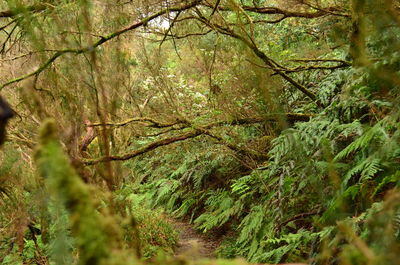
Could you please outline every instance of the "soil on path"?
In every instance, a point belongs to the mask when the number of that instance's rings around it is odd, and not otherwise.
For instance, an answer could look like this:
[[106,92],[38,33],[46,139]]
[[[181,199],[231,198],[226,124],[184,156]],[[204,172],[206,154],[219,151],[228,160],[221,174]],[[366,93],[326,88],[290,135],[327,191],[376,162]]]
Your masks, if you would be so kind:
[[[175,250],[175,256],[183,256],[190,259],[195,260],[203,258],[215,258],[215,250],[220,246],[221,242],[221,237],[213,237],[209,235],[201,233],[193,228],[193,225],[188,223],[173,219],[169,219],[171,223],[179,233],[179,239],[178,244]],[[286,263],[280,265],[308,265],[303,263]],[[240,264],[246,264],[241,262]]]
[[177,220],[171,220],[171,222],[179,234],[179,240],[177,246],[175,250],[175,255],[185,255],[185,256],[193,259],[206,258],[214,258],[216,250],[221,243],[221,240],[202,233],[194,229],[193,225]]

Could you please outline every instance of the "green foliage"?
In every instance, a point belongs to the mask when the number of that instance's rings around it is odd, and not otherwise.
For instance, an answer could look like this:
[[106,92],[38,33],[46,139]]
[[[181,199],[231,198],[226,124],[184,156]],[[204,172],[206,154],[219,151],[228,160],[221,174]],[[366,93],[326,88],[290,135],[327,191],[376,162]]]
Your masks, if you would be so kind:
[[[204,171],[196,171],[196,165],[204,165],[205,161],[191,164],[193,160],[190,156],[178,164],[175,170],[168,174],[169,178],[158,178],[144,185],[156,205],[164,205],[178,217],[189,216],[200,229],[206,232],[230,224],[237,232],[237,239],[232,239],[220,248],[219,253],[227,257],[244,256],[254,262],[268,262],[272,263],[303,260],[329,235],[336,233],[333,223],[353,215],[357,211],[367,211],[371,205],[371,191],[375,190],[375,196],[391,187],[399,181],[395,164],[398,158],[399,153],[395,121],[391,116],[371,126],[356,120],[349,123],[343,123],[338,120],[322,114],[315,117],[309,122],[297,123],[291,128],[284,131],[272,141],[268,163],[261,169],[244,176],[237,175],[231,179],[230,189],[222,188],[215,189],[213,185],[196,185],[195,174],[202,176]],[[330,225],[323,229],[312,231],[308,230],[317,223],[324,223]],[[295,216],[299,216],[299,220],[289,221]],[[173,157],[171,161],[179,161],[179,157]],[[321,189],[321,182],[326,184]]]
[[126,211],[134,218],[135,222],[134,226],[127,227],[127,229],[133,230],[137,235],[132,238],[128,238],[125,236],[125,242],[133,241],[133,244],[140,242],[139,249],[140,247],[141,256],[146,259],[151,258],[162,252],[166,254],[172,254],[174,248],[177,243],[177,234],[176,232],[164,214],[160,209],[156,210],[150,208],[150,205],[146,204],[146,197],[138,195],[132,192],[132,188],[128,185],[118,191],[117,200],[124,203],[127,207]]
[[235,202],[233,198],[229,196],[229,192],[220,190],[218,190],[209,192],[212,194],[207,194],[207,200],[205,201],[205,205],[206,213],[201,214],[194,222],[197,226],[197,227],[205,232],[213,228],[222,226],[223,225],[230,220],[231,217],[236,215],[240,213],[242,208],[239,200]]
[[286,259],[294,259],[290,256],[296,257],[298,259],[302,256],[306,256],[308,250],[307,248],[303,249],[304,246],[306,246],[314,240],[315,240],[319,237],[320,233],[312,233],[308,231],[301,229],[294,234],[290,233],[283,236],[279,238],[271,238],[261,242],[261,246],[266,249],[272,249],[269,251],[258,251],[254,258],[256,260],[260,260],[271,261],[274,263],[278,263],[287,255]]
[[[114,1],[30,1],[11,0],[1,3],[0,47],[2,76],[2,93],[12,100],[20,120],[10,125],[10,140],[0,158],[0,225],[2,262],[6,264],[35,262],[63,264],[137,264],[136,255],[154,259],[155,264],[173,264],[186,261],[162,259],[161,251],[171,255],[177,238],[165,215],[188,220],[201,231],[228,237],[218,251],[222,257],[242,257],[256,263],[300,262],[328,264],[390,264],[399,259],[400,215],[399,205],[400,161],[399,95],[400,89],[400,35],[398,1],[381,0],[267,1],[203,1],[201,8],[177,11],[169,6],[175,1],[126,1],[122,4]],[[56,138],[53,123],[45,122],[38,145],[34,141],[37,124],[46,117],[56,117],[63,134]],[[80,143],[91,131],[96,138],[84,152]],[[300,114],[311,119],[296,122],[284,113]],[[198,132],[197,137],[188,139],[181,135],[190,131]],[[34,145],[38,149],[35,162],[29,161]],[[108,177],[113,178],[108,192],[103,190]],[[122,163],[100,161],[133,158]],[[31,171],[36,167],[41,178],[33,177]],[[216,264],[242,263],[217,260]],[[88,160],[100,162],[95,165],[84,165]],[[42,235],[27,231],[36,227]],[[134,117],[126,123],[117,122]]]
[[[95,202],[91,196],[89,188],[78,176],[74,170],[63,152],[60,144],[57,139],[55,125],[53,121],[48,121],[43,124],[41,131],[40,140],[41,145],[36,155],[39,173],[46,181],[51,193],[65,206],[69,213],[72,233],[76,241],[75,243],[79,253],[79,259],[78,264],[120,264],[126,258],[128,253],[122,251],[121,245],[122,239],[122,235],[121,231],[110,214],[106,213],[100,214],[95,209]],[[110,255],[112,250],[119,254],[117,257]],[[123,264],[129,264],[126,259]],[[63,247],[69,247],[65,243]]]
[[53,193],[57,194],[70,212],[73,232],[77,237],[76,244],[80,253],[80,259],[79,264],[100,264],[105,260],[109,258],[109,253],[107,245],[110,244],[105,233],[106,231],[104,224],[94,209],[94,204],[90,196],[89,190],[69,165],[69,163],[62,151],[61,147],[56,138],[54,124],[49,121],[43,125],[41,136],[41,147],[38,152],[37,159],[40,175],[48,181],[50,190],[51,188]]

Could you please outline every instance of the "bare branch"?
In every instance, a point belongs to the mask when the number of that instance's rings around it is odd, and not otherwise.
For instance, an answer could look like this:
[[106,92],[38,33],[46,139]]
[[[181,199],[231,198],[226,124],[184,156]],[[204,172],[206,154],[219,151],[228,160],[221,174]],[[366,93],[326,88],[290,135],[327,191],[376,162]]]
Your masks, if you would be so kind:
[[[212,30],[208,30],[204,32],[190,33],[185,34],[181,35],[172,34],[170,33],[166,35],[165,34],[161,32],[154,31],[150,32],[157,35],[161,35],[166,36],[171,38],[166,38],[165,41],[168,40],[178,39],[182,39],[194,36],[204,36],[214,31]],[[152,40],[156,42],[161,42],[161,40]]]
[[16,19],[12,19],[9,23],[7,23],[3,26],[0,27],[1,32],[2,31],[12,24],[16,22]]

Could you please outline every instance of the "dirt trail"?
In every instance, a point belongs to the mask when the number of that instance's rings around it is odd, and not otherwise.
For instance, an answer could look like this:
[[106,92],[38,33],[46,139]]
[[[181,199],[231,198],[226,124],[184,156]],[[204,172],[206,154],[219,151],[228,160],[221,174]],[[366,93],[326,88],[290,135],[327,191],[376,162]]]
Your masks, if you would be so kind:
[[[221,239],[214,238],[201,233],[194,229],[192,225],[188,223],[173,219],[168,218],[171,223],[179,233],[179,239],[178,244],[175,250],[175,256],[185,255],[185,259],[190,259],[195,260],[203,258],[215,258],[215,250],[219,247],[221,243]],[[286,263],[281,265],[308,265],[303,263]]]
[[175,228],[179,233],[179,239],[178,244],[175,251],[175,256],[184,255],[193,259],[206,258],[211,258],[215,257],[215,251],[221,243],[220,240],[210,237],[195,230],[192,225],[187,223],[172,219],[171,222]]

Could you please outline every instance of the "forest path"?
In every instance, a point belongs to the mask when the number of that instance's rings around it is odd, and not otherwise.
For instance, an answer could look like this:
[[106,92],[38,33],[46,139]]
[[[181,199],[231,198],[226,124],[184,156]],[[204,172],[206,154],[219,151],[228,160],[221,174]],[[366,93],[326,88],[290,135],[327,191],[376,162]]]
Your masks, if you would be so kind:
[[[178,232],[179,233],[177,246],[175,250],[175,256],[183,256],[187,259],[196,260],[204,258],[216,258],[215,251],[220,245],[222,240],[200,232],[195,229],[192,224],[174,219],[168,218],[169,222],[173,225]],[[284,264],[278,264],[281,265],[309,265],[304,263],[286,263]]]
[[191,224],[181,221],[174,219],[170,219],[171,224],[175,227],[176,231],[178,231],[179,235],[178,243],[175,252],[175,256],[184,255],[192,259],[207,258],[211,258],[215,257],[215,251],[221,243],[221,240],[216,239],[208,235],[202,233],[196,230]]

